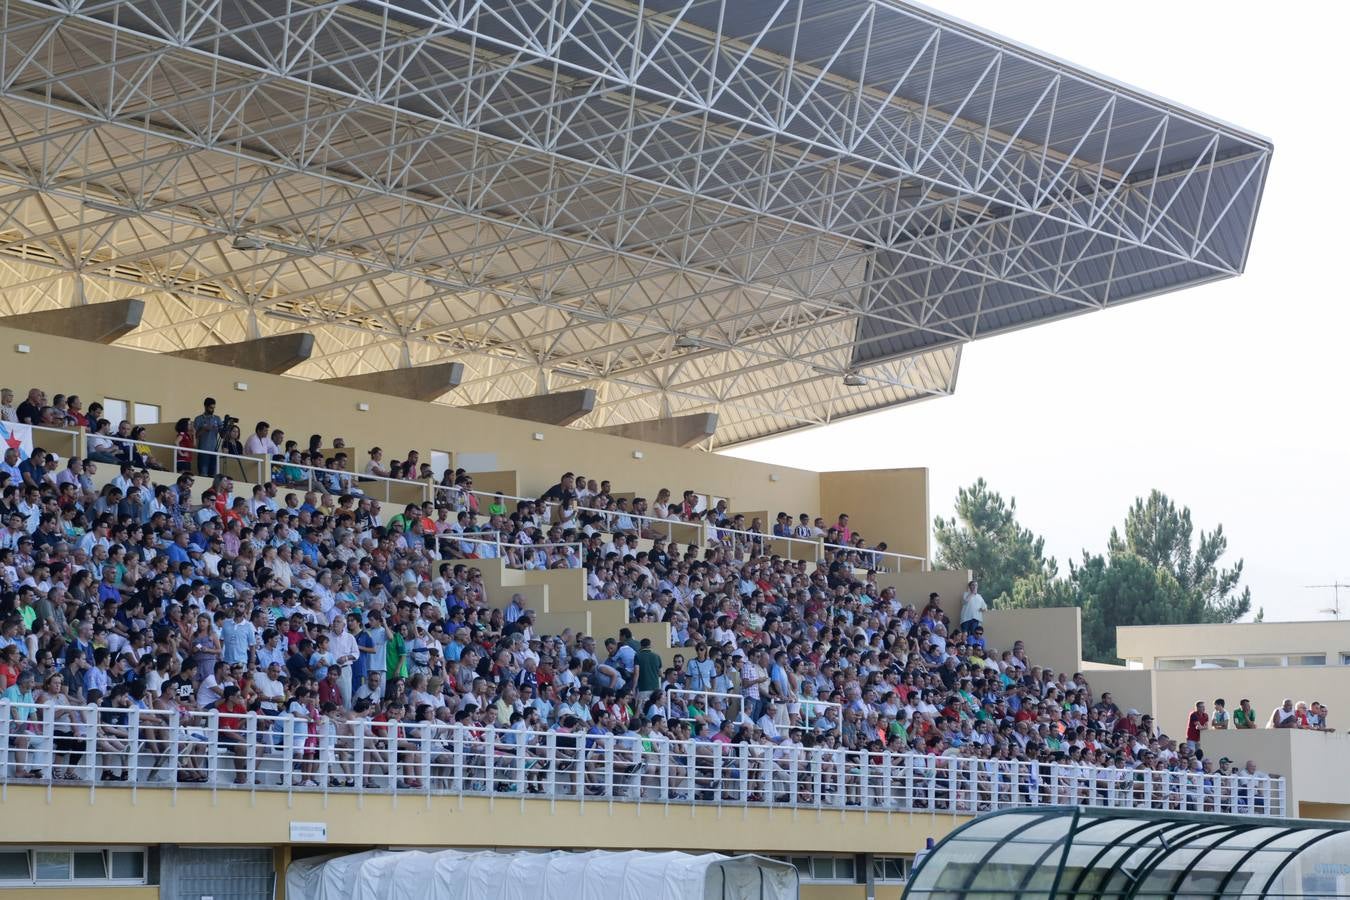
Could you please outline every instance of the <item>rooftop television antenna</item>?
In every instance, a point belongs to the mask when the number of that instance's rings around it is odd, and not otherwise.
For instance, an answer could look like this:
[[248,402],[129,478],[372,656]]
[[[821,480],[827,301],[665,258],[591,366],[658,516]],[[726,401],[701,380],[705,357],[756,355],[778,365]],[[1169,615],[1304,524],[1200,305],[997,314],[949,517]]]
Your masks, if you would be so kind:
[[1341,606],[1339,596],[1339,591],[1344,588],[1350,590],[1350,584],[1342,583],[1338,581],[1330,584],[1304,586],[1309,589],[1333,589],[1334,603],[1333,607],[1319,610],[1321,613],[1333,615],[1334,619],[1338,621],[1341,619]]

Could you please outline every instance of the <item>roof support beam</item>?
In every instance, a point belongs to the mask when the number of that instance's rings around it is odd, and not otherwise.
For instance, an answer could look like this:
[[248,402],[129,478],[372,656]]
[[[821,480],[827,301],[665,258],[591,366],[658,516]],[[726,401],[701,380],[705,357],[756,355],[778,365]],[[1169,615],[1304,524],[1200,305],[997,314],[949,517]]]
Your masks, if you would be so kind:
[[434,401],[458,386],[463,379],[464,365],[458,361],[421,366],[395,369],[342,377],[324,379],[323,383],[426,402]]
[[589,429],[594,432],[682,448],[690,448],[713,436],[716,431],[718,420],[718,413],[707,412],[679,416],[659,418]]
[[559,426],[567,426],[588,414],[595,408],[596,392],[588,388],[484,403],[466,407],[472,410]]
[[292,332],[233,343],[199,347],[174,352],[168,355],[197,361],[274,374],[281,374],[309,359],[314,349],[314,335],[306,332]]
[[13,315],[0,319],[0,324],[17,329],[55,335],[104,344],[111,344],[140,325],[144,311],[144,300],[129,298],[115,301]]

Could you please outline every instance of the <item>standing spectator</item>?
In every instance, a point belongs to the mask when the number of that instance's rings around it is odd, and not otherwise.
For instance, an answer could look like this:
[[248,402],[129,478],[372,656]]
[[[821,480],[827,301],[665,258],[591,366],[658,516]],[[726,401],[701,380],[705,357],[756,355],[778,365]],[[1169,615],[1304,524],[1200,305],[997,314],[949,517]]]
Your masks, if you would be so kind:
[[967,588],[963,595],[961,613],[961,630],[967,634],[972,633],[975,627],[982,625],[983,615],[988,608],[986,601],[979,593],[977,581],[972,580],[968,583]]
[[642,710],[647,700],[659,685],[661,676],[662,659],[652,648],[652,641],[648,638],[643,638],[640,643],[640,648],[635,657],[638,708]]
[[8,388],[4,388],[0,390],[0,421],[17,423],[18,419],[16,410],[14,404],[14,393],[12,389]]
[[214,398],[208,397],[203,400],[203,411],[192,422],[197,449],[209,452],[198,455],[197,462],[198,473],[203,476],[210,477],[215,475],[218,469],[218,458],[213,454],[219,451],[223,425],[223,421],[215,412],[216,402]]
[[1206,710],[1205,701],[1197,701],[1194,710],[1189,714],[1186,729],[1186,738],[1187,744],[1192,750],[1198,748],[1200,739],[1200,732],[1207,728],[1210,718]]
[[1240,701],[1238,709],[1234,711],[1232,715],[1234,729],[1253,729],[1257,727],[1256,722],[1257,716],[1256,712],[1251,706],[1250,699],[1244,698]]
[[177,449],[175,453],[175,470],[181,473],[191,472],[194,443],[190,420],[183,416],[175,424],[175,442]]

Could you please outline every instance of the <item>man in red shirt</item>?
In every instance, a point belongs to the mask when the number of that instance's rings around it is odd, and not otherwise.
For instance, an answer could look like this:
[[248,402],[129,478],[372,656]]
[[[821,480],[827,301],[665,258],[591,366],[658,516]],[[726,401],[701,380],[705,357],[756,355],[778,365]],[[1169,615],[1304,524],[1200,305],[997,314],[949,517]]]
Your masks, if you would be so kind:
[[1113,730],[1117,733],[1122,733],[1137,736],[1139,731],[1138,724],[1139,711],[1134,708],[1130,708],[1125,716],[1116,720]]
[[1200,732],[1207,728],[1209,721],[1209,716],[1206,710],[1204,701],[1197,701],[1195,708],[1189,715],[1186,732],[1187,743],[1193,749],[1197,749],[1200,739]]
[[332,702],[340,708],[344,707],[341,691],[340,678],[341,668],[334,665],[328,668],[325,678],[319,683],[318,690],[320,702]]

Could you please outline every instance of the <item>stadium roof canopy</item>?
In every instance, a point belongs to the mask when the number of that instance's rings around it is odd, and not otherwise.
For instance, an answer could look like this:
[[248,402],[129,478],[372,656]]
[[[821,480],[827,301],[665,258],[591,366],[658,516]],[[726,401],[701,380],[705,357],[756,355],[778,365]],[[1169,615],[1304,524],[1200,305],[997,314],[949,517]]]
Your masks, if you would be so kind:
[[325,379],[455,358],[466,372],[447,402],[473,404],[588,386],[597,389],[597,407],[578,426],[605,426],[705,410],[721,414],[713,445],[733,443],[953,391],[963,343],[982,337],[1241,273],[1272,148],[1266,140],[912,5],[885,0],[420,0],[347,2],[235,0],[8,0],[0,34],[0,314],[131,297],[146,299],[145,320],[119,343],[163,352],[292,331],[313,331],[317,352],[292,374]]
[[1016,899],[1020,900],[1086,898],[1133,900],[1137,898],[1350,897],[1350,823],[1330,821],[1086,807],[1044,807],[1037,809],[1008,810],[981,816],[954,830],[924,857],[907,884],[904,900]]

